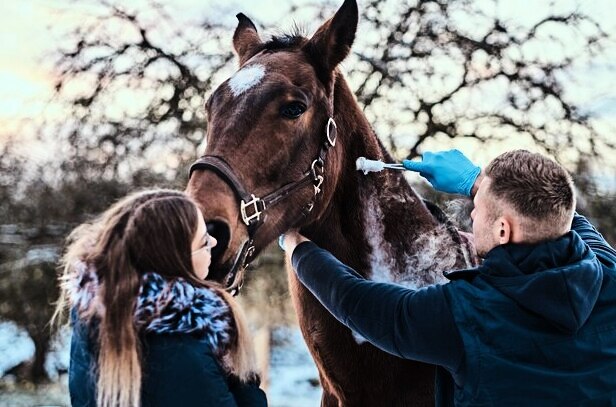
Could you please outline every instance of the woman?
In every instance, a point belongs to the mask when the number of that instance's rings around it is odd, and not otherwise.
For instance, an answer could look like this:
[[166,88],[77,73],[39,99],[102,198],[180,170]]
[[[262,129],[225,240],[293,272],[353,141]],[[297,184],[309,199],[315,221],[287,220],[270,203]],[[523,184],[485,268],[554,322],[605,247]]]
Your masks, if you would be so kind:
[[71,234],[69,247],[64,258],[64,273],[61,278],[62,294],[56,314],[60,316],[65,309],[70,308],[73,327],[69,384],[72,406],[127,406],[265,406],[267,402],[256,373],[251,341],[243,315],[233,298],[218,284],[206,280],[211,258],[211,249],[217,241],[208,235],[203,217],[196,203],[183,193],[169,190],[153,190],[130,195],[114,205],[92,223],[82,225]]

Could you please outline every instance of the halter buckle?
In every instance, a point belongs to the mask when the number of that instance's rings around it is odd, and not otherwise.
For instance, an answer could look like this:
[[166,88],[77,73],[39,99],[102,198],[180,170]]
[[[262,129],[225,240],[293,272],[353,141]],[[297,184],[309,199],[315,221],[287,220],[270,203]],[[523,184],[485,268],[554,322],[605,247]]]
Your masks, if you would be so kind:
[[[250,226],[251,220],[255,219],[260,222],[260,217],[262,213],[265,209],[265,203],[261,199],[257,197],[253,194],[251,194],[252,199],[248,203],[241,199],[240,206],[240,210],[243,222],[248,226]],[[248,216],[246,209],[248,207],[252,207],[255,212]],[[261,204],[261,208],[259,208],[259,203]]]
[[[337,126],[333,118],[329,117],[326,127],[326,134],[327,140],[330,146],[333,147],[335,146],[336,142]],[[331,131],[331,127],[333,124],[333,131]]]
[[316,185],[314,185],[314,194],[317,195],[321,192],[321,188],[320,188],[324,180],[324,178],[322,175],[318,175],[315,181],[316,183]]
[[311,164],[311,173],[314,181],[317,181],[318,177],[321,175],[317,173],[317,171],[323,174],[324,165],[323,160],[320,158],[316,158]]
[[255,250],[255,246],[253,245],[251,245],[247,250],[245,259],[246,258],[247,259],[251,258],[254,254]]

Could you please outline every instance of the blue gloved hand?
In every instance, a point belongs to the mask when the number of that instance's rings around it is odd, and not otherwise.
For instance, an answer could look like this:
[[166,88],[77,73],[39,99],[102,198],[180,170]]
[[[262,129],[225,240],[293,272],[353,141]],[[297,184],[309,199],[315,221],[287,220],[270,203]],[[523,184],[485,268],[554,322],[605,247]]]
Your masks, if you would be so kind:
[[280,234],[282,235],[279,235],[278,242],[279,247],[284,251],[285,251],[284,243],[284,239],[285,235],[284,234]]
[[424,153],[421,161],[404,160],[402,163],[405,169],[413,171],[419,172],[422,177],[426,178],[435,189],[443,192],[460,194],[470,196],[474,184],[481,171],[479,167],[473,164],[463,153],[456,149],[452,150],[444,151],[434,153],[428,152]]

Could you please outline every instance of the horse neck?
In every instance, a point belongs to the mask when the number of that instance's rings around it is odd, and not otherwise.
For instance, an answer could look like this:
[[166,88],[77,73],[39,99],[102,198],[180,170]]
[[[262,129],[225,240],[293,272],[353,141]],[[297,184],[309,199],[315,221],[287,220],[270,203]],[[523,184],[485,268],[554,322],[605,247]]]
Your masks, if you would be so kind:
[[387,170],[365,175],[355,169],[355,160],[361,156],[373,159],[392,161],[390,157],[372,130],[345,81],[340,76],[336,83],[334,98],[335,119],[338,124],[339,143],[335,148],[341,148],[341,171],[331,203],[319,220],[302,229],[303,233],[318,245],[333,253],[338,259],[352,267],[362,275],[373,280],[395,282],[412,287],[417,287],[442,281],[441,271],[454,268],[459,261],[459,249],[449,232],[435,220],[421,199],[410,186],[401,172]]

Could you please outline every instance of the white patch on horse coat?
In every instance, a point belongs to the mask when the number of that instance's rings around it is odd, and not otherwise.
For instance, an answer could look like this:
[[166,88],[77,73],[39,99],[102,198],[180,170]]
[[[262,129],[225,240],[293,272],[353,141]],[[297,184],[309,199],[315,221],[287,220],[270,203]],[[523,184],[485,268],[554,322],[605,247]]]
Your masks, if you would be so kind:
[[392,271],[395,266],[395,260],[392,255],[393,251],[390,244],[384,240],[384,225],[383,214],[377,198],[372,194],[365,202],[364,213],[365,226],[364,228],[367,240],[371,250],[370,258],[371,272],[370,279],[379,282],[393,282],[393,275]]
[[439,226],[421,235],[415,240],[414,244],[417,248],[413,254],[408,254],[404,261],[407,270],[405,275],[409,275],[416,274],[420,272],[423,276],[421,286],[432,284],[442,284],[448,280],[442,274],[443,271],[452,271],[455,267],[458,253],[457,248],[453,243],[452,239],[447,230],[446,226]]
[[[372,281],[393,283],[414,290],[433,284],[442,284],[447,282],[442,271],[450,271],[455,269],[460,254],[458,245],[454,241],[446,225],[436,225],[422,232],[411,242],[390,242],[385,239],[385,223],[395,221],[390,217],[386,218],[388,204],[395,202],[413,202],[413,198],[396,192],[384,193],[367,186],[361,195],[365,237],[369,247],[368,260],[370,269],[366,276]],[[358,344],[364,343],[365,339],[353,331],[353,337]],[[468,265],[470,256],[463,247],[463,255]],[[403,247],[407,248],[404,254],[400,255]]]
[[229,80],[228,84],[235,98],[249,89],[260,83],[265,74],[265,67],[259,64],[249,66],[245,67],[240,70]]
[[376,193],[371,193],[364,201],[364,228],[370,251],[369,259],[371,271],[369,278],[374,281],[395,283],[410,289],[417,289],[432,284],[441,284],[447,281],[442,272],[454,269],[457,260],[458,250],[445,226],[438,226],[419,235],[412,244],[413,251],[396,260],[395,251],[391,243],[384,240],[384,218],[382,204],[388,200],[397,201],[405,198],[395,194],[378,198]]

